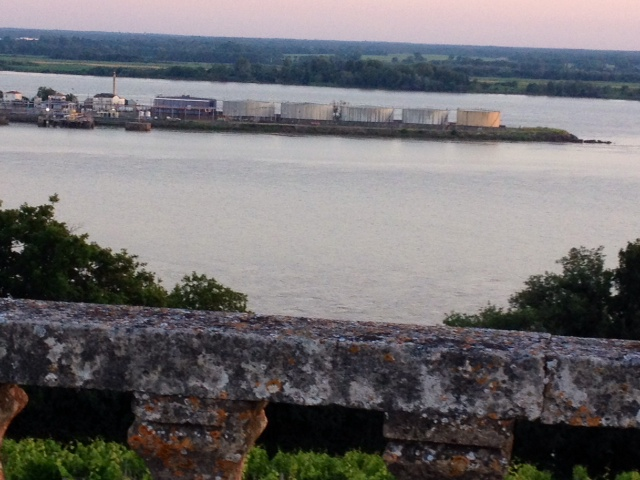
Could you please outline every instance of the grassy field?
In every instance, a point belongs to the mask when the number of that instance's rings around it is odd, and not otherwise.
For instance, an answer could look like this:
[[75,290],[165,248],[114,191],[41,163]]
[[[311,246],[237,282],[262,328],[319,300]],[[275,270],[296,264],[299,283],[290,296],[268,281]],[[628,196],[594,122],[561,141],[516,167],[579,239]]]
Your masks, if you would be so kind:
[[[525,88],[530,83],[545,85],[550,81],[547,79],[533,79],[509,77],[470,77],[471,80],[492,84],[500,84],[513,82],[517,82],[519,88]],[[582,82],[587,83],[602,87],[608,86],[612,88],[618,89],[624,86],[631,88],[640,88],[640,83],[626,82],[589,81]],[[566,81],[571,81],[569,80],[551,80],[555,82]]]
[[[395,57],[397,62],[401,63],[409,59],[415,61],[416,61],[416,56],[412,53],[403,53],[399,54],[373,55],[363,55],[361,59],[369,59],[378,60],[389,63],[393,62]],[[449,59],[449,56],[445,55],[433,55],[425,54],[421,56],[422,60],[420,61],[444,61]]]
[[158,70],[173,66],[185,66],[192,67],[209,66],[209,64],[190,62],[147,63],[141,62],[107,62],[51,59],[43,57],[29,56],[0,55],[0,66],[16,67],[16,71],[58,73],[70,73],[77,74],[80,72],[92,69],[99,68],[115,69],[120,68],[147,70]]

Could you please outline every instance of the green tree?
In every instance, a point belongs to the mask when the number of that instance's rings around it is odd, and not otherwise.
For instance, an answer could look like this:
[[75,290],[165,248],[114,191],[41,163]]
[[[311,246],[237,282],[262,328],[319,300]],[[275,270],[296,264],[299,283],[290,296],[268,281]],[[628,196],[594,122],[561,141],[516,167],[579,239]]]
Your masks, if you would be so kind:
[[620,250],[618,254],[619,266],[613,273],[614,286],[617,293],[613,299],[613,304],[612,308],[614,313],[613,328],[622,338],[640,339],[640,238],[634,242],[629,242],[625,248]]
[[181,284],[176,285],[168,297],[168,303],[169,307],[184,308],[199,310],[232,311],[246,311],[247,298],[245,294],[236,292],[220,284],[214,279],[193,272],[191,275],[184,276]]
[[76,234],[64,223],[55,219],[55,205],[59,198],[53,195],[48,204],[37,206],[23,205],[16,209],[3,209],[0,202],[0,297],[8,296],[46,300],[151,306],[242,311],[246,311],[246,296],[221,285],[213,279],[195,273],[184,278],[182,284],[176,285],[172,293],[168,293],[154,273],[148,271],[138,258],[124,250],[116,252],[88,240],[88,234]]
[[546,272],[541,275],[532,275],[525,283],[525,288],[510,297],[507,309],[490,304],[475,314],[450,313],[443,322],[450,326],[474,327],[547,332],[559,335],[605,338],[640,339],[640,238],[621,249],[618,255],[619,263],[618,268],[606,269],[603,248],[589,249],[583,247],[571,249],[568,255],[557,261],[562,268],[560,273]]
[[54,89],[49,87],[46,87],[42,86],[38,88],[36,96],[40,98],[44,101],[45,100],[47,100],[50,95],[54,95],[58,92]]

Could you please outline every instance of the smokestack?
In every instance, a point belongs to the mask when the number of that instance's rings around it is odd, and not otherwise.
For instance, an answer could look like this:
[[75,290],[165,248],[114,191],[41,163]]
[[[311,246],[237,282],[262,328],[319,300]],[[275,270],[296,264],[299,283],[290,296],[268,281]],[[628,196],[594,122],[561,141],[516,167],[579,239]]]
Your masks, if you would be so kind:
[[113,95],[116,96],[116,71],[114,71],[113,74]]

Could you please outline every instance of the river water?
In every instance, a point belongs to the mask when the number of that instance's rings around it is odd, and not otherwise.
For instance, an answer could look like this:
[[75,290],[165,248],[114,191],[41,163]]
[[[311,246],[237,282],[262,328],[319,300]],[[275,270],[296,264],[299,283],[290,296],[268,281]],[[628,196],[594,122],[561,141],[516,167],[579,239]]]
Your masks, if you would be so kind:
[[[436,324],[451,310],[472,312],[489,301],[502,305],[529,275],[558,268],[554,262],[573,246],[604,247],[612,266],[618,249],[640,235],[640,103],[633,102],[513,96],[434,94],[244,84],[118,79],[118,94],[144,102],[157,94],[187,94],[224,99],[327,102],[335,101],[400,107],[487,108],[502,111],[504,123],[510,126],[550,126],[564,128],[581,137],[611,140],[613,145],[427,142],[406,140],[157,131],[141,133],[105,128],[86,131],[43,129],[17,123],[0,129],[0,195],[5,207],[44,202],[52,192],[60,194],[59,217],[103,246],[134,252],[170,286],[194,269],[249,295],[249,307],[256,312],[330,318]],[[18,90],[31,97],[41,85],[80,97],[111,90],[111,79],[0,72],[0,90]]]

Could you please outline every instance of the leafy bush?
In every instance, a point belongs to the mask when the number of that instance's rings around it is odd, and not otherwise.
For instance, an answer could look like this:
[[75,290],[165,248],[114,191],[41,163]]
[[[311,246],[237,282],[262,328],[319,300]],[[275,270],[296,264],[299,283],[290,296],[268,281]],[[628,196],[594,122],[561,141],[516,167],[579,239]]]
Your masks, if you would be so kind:
[[[542,471],[531,465],[527,464],[520,464],[512,466],[505,480],[561,480],[561,477],[556,477],[547,471]],[[640,480],[640,473],[635,471],[622,473],[614,477],[609,475],[594,477],[590,476],[587,469],[583,466],[578,465],[574,467],[570,479],[568,478],[565,480]]]
[[8,439],[3,443],[2,456],[7,480],[58,480],[75,479],[98,480],[150,480],[151,477],[143,461],[132,451],[120,444],[97,440],[89,444],[75,443],[64,446],[52,440],[41,440],[27,439],[17,442]]
[[[151,480],[150,474],[143,461],[131,450],[121,444],[99,440],[86,444],[75,442],[65,446],[52,440],[42,440],[26,439],[19,442],[7,439],[2,447],[2,456],[7,480]],[[270,459],[265,449],[257,447],[249,453],[245,469],[244,480],[394,480],[381,457],[352,450],[342,457],[332,457],[326,454],[303,452],[293,454],[280,452]]]
[[385,464],[380,456],[368,454],[357,451],[350,451],[342,457],[333,457],[326,454],[305,452],[292,453],[278,452],[270,461],[267,453],[264,449],[257,447],[250,452],[247,462],[244,480],[393,480],[393,476],[389,473]]

